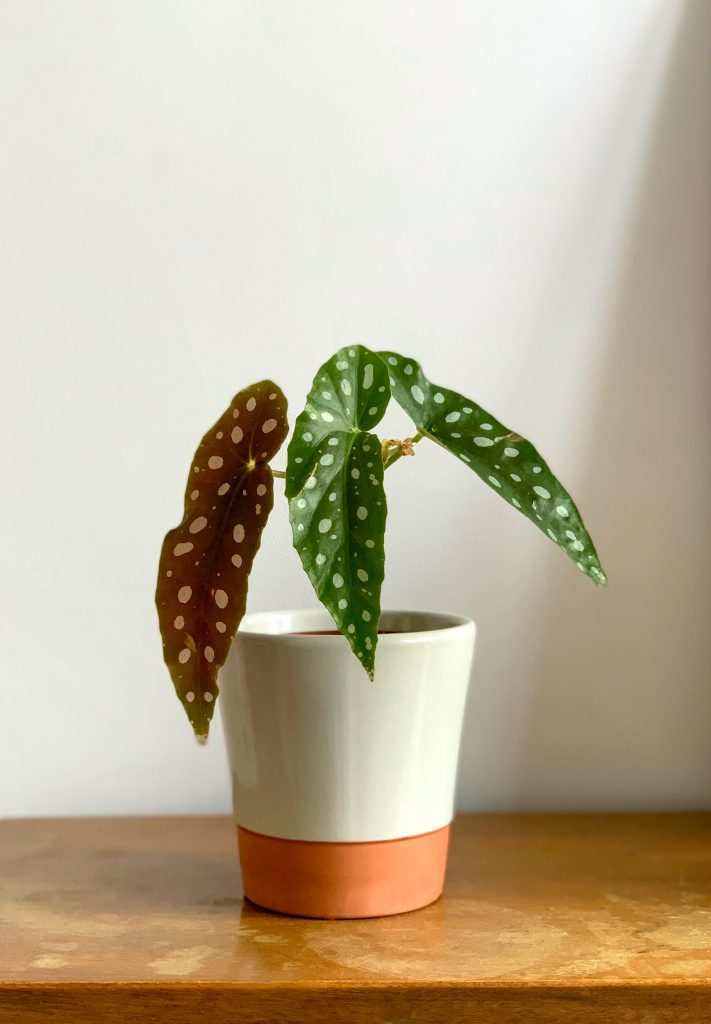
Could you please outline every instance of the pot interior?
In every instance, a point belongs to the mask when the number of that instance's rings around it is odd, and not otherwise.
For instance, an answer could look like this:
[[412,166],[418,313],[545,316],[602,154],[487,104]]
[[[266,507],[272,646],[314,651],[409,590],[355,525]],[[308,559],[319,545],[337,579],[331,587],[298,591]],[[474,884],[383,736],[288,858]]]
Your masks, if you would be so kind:
[[[292,637],[321,635],[326,641],[330,637],[337,640],[341,635],[334,629],[333,619],[324,608],[251,613],[245,616],[240,626],[240,633],[256,635],[281,635]],[[467,628],[471,625],[470,620],[464,617],[443,613],[406,610],[383,610],[378,627],[379,634],[385,636],[389,634],[408,634],[412,635]]]

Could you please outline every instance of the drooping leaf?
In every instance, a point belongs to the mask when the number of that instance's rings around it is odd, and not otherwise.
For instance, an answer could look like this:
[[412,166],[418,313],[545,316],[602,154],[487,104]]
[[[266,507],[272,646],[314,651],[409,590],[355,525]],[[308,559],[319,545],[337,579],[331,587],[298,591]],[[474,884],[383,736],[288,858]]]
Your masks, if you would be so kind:
[[511,431],[473,401],[454,391],[431,383],[416,360],[388,351],[379,353],[387,363],[393,396],[412,419],[420,432],[431,438],[456,456],[502,497],[526,516],[570,557],[581,571],[599,585],[605,585],[606,579],[592,540],[571,497],[530,442]]
[[360,345],[342,348],[317,371],[304,411],[298,416],[288,450],[286,490],[295,547],[316,592],[372,679],[380,611],[380,594],[384,573],[384,536],[387,506],[383,484],[383,468],[380,439],[370,431],[381,419],[391,396],[387,370],[380,357]]
[[272,381],[262,381],[238,393],[224,414],[204,436],[193,458],[185,495],[182,523],[166,535],[161,552],[156,597],[164,656],[179,697],[198,738],[207,737],[218,691],[217,677],[245,610],[249,575],[273,501],[273,478],[268,462],[280,448],[288,432],[286,398]]

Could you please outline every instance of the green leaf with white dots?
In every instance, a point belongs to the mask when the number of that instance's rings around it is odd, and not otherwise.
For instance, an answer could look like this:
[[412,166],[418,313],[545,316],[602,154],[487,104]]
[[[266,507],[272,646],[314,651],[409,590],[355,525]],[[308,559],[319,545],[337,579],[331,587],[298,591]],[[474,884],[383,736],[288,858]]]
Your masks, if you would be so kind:
[[571,497],[530,442],[511,431],[473,401],[454,391],[432,384],[425,376],[417,361],[392,352],[380,352],[389,370],[392,394],[423,434],[440,444],[468,466],[489,486],[530,520],[552,540],[574,561],[578,568],[598,585],[605,585],[606,579],[592,540]]
[[370,431],[381,419],[391,397],[387,369],[379,356],[360,345],[342,348],[317,371],[304,411],[298,416],[288,450],[286,486],[294,544],[316,592],[372,680],[380,609],[380,594],[384,573],[384,537],[387,507],[383,483],[383,467],[380,439]]

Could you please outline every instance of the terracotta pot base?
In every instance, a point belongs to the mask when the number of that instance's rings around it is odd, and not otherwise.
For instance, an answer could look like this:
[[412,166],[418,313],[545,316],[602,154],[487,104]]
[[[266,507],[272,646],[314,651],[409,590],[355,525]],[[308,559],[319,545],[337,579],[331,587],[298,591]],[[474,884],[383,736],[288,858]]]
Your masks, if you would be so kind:
[[259,834],[237,826],[237,831],[245,894],[252,902],[266,909],[294,916],[331,919],[378,917],[412,911],[434,902],[442,894],[449,836],[449,826],[422,835],[381,842],[347,843],[310,842],[281,839]]

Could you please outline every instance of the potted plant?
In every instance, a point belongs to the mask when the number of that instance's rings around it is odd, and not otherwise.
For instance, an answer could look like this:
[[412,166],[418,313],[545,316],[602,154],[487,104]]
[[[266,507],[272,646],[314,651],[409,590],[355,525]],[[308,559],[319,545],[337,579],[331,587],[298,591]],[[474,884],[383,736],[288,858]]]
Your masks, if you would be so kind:
[[[182,522],[166,535],[161,554],[156,596],[165,662],[197,738],[206,740],[220,684],[245,891],[254,902],[272,910],[313,917],[363,917],[412,910],[435,900],[442,890],[461,729],[474,642],[474,623],[462,617],[380,609],[386,517],[385,472],[423,440],[437,442],[538,527],[597,585],[607,582],[594,547],[574,502],[533,446],[467,397],[428,381],[416,360],[355,345],[340,349],[319,369],[288,444],[286,472],[269,467],[288,435],[287,402],[278,385],[266,380],[240,391],[199,444],[190,468]],[[325,610],[245,614],[248,579],[273,502],[274,477],[283,478],[295,548]],[[393,397],[411,418],[417,431],[405,440],[381,439],[373,432]]]

